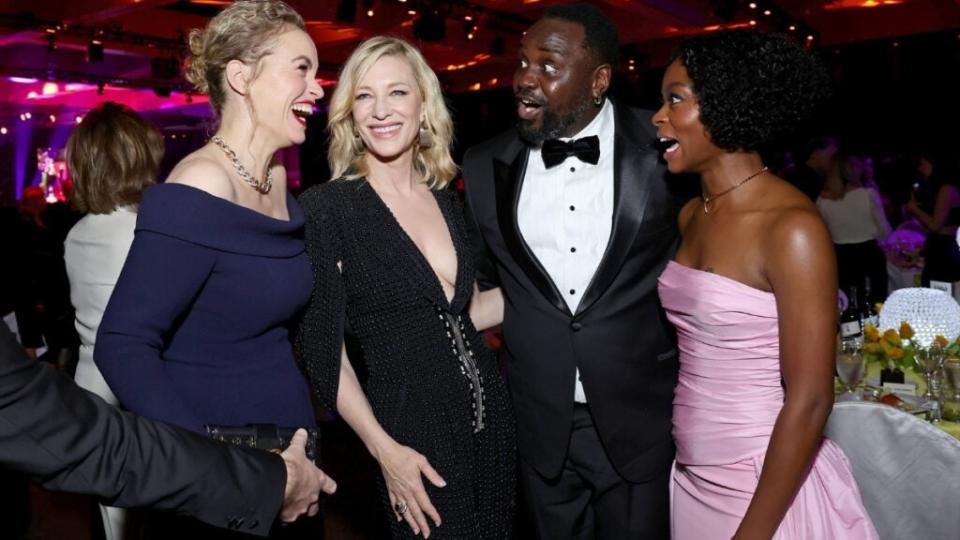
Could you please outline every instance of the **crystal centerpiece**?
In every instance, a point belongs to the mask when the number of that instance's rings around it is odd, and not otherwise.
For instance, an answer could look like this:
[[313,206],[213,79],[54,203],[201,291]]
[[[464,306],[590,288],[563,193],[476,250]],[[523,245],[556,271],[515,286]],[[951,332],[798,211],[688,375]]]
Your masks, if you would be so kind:
[[951,342],[960,335],[960,306],[948,293],[928,288],[905,288],[894,291],[886,300],[879,314],[879,329],[898,328],[903,321],[909,322],[915,333],[914,340],[918,346],[926,348],[930,346],[936,336],[941,335]]

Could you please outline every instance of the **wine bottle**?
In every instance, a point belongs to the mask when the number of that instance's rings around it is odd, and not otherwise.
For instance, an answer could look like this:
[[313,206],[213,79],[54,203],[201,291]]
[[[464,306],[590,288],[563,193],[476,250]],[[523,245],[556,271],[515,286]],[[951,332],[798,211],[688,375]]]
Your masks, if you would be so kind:
[[842,342],[855,341],[859,341],[862,337],[861,315],[858,302],[857,289],[855,286],[851,286],[848,293],[848,304],[846,308],[842,313],[840,319],[840,333]]
[[871,288],[871,282],[869,277],[865,277],[864,287],[863,302],[861,305],[861,325],[864,329],[868,323],[869,324],[878,329],[879,322],[878,324],[879,317],[874,304],[872,301]]

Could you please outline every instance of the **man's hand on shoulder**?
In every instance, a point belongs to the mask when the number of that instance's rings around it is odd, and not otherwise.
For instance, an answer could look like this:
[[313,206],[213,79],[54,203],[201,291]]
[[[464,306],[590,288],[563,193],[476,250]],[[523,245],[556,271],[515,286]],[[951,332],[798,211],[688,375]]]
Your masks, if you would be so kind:
[[287,479],[285,489],[283,505],[279,516],[283,522],[292,522],[305,514],[309,516],[317,515],[319,508],[319,495],[321,491],[328,494],[333,494],[337,487],[336,482],[317,467],[305,456],[306,431],[301,429],[296,432],[289,447],[281,455],[287,468]]

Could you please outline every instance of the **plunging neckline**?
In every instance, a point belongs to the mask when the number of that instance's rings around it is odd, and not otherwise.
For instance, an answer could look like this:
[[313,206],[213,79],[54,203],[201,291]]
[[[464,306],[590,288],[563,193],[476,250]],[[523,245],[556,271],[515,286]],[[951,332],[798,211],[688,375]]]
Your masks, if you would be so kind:
[[449,215],[444,203],[435,191],[431,189],[430,192],[444,222],[448,233],[450,244],[454,251],[456,263],[452,297],[448,297],[443,286],[443,280],[416,243],[396,217],[391,209],[368,180],[364,180],[365,187],[371,191],[378,206],[389,216],[389,220],[396,229],[402,243],[407,246],[407,251],[432,275],[434,285],[439,289],[440,295],[446,302],[445,308],[451,308],[456,302],[460,293],[461,263],[461,254],[454,239],[455,235]]

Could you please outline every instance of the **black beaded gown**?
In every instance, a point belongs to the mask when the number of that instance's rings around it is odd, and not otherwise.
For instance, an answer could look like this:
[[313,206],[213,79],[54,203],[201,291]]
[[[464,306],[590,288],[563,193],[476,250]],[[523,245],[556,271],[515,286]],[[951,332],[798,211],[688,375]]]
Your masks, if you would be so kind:
[[[464,221],[454,192],[433,192],[453,240],[458,265],[454,297],[449,302],[432,268],[367,181],[331,181],[308,190],[299,198],[306,216],[306,242],[315,277],[314,292],[296,340],[301,359],[321,400],[331,407],[336,403],[342,338],[346,331],[352,362],[366,373],[364,389],[377,420],[395,440],[423,454],[448,484],[440,489],[423,480],[430,498],[442,519],[441,527],[431,527],[431,539],[501,540],[511,536],[516,474],[514,421],[508,395],[493,355],[467,314],[475,277]],[[392,538],[417,538],[407,524],[394,519],[383,481],[380,477],[382,513],[390,524]]]

